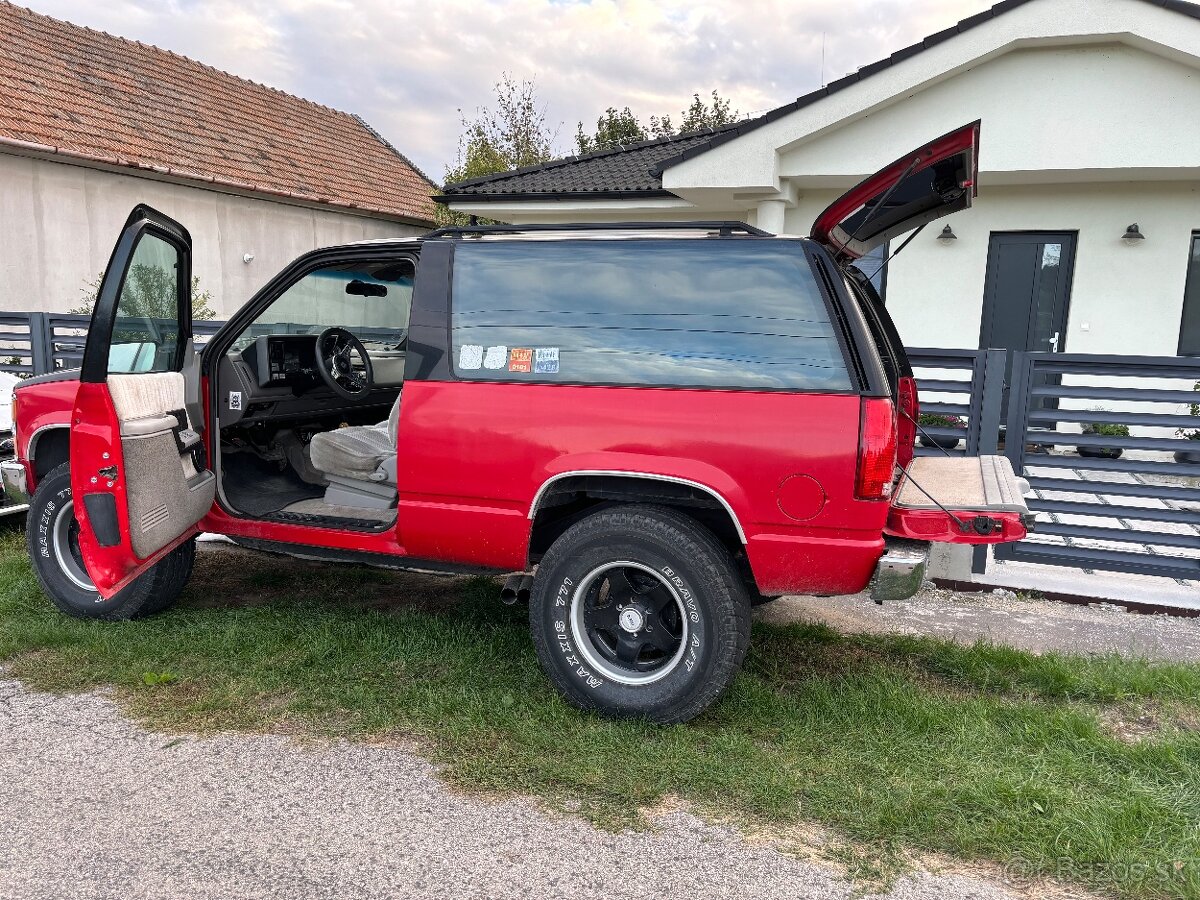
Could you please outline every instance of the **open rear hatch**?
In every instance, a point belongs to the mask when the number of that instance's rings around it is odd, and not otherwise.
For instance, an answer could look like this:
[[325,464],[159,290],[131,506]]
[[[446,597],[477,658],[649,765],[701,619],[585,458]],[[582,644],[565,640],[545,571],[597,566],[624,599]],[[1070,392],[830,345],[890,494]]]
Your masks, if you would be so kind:
[[1033,518],[1023,498],[1029,489],[1028,482],[1016,476],[1008,459],[1002,456],[987,455],[975,457],[916,457],[906,469],[894,493],[885,531],[890,535],[924,541],[978,544],[1007,542],[1023,539],[1031,527]]
[[855,260],[900,234],[918,229],[939,218],[970,207],[977,190],[979,121],[975,121],[938,138],[907,154],[866,179],[837,199],[816,218],[810,234],[812,239],[824,245],[842,262]]

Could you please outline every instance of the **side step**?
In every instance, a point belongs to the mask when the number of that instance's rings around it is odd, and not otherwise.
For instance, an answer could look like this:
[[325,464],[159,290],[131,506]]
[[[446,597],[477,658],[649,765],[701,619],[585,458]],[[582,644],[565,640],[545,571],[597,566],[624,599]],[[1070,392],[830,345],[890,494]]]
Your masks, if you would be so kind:
[[295,524],[318,527],[359,530],[370,530],[374,531],[386,527],[389,523],[373,519],[353,518],[307,513],[280,511],[261,517],[265,521],[270,521],[288,524]]

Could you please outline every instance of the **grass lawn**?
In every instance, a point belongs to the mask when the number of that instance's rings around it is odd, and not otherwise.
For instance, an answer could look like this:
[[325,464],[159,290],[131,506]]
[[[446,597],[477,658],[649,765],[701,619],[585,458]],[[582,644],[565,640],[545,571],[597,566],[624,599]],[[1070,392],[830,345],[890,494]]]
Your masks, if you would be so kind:
[[[561,702],[541,677],[527,634],[524,609],[501,606],[495,584],[481,579],[443,579],[237,553],[200,553],[195,575],[179,609],[142,622],[94,624],[63,618],[44,600],[30,571],[20,533],[0,533],[0,659],[33,688],[66,691],[112,683],[123,706],[149,726],[163,730],[266,729],[355,737],[414,736],[450,781],[475,791],[532,794],[610,826],[637,823],[640,809],[674,795],[700,811],[768,829],[811,822],[831,826],[860,867],[886,867],[902,847],[1006,864],[1027,876],[1050,875],[1130,897],[1200,897],[1200,667],[1027,653],[981,644],[967,649],[934,639],[840,635],[826,626],[756,626],[746,668],[722,703],[691,724],[666,729],[581,715]],[[1136,739],[1116,724],[1141,721]]]

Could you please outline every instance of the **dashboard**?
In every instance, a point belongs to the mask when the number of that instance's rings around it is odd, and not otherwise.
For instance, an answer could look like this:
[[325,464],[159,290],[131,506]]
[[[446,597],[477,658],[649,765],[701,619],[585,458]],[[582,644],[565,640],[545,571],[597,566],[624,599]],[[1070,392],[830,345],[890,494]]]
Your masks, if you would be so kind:
[[291,335],[269,334],[260,336],[241,350],[228,352],[219,365],[219,418],[222,426],[266,420],[310,417],[314,414],[379,406],[389,407],[403,381],[405,357],[404,349],[379,349],[373,345],[367,348],[374,372],[375,387],[362,398],[351,401],[338,396],[326,385],[316,368],[316,335]]
[[303,390],[321,382],[316,366],[316,335],[262,335],[249,347],[241,352],[242,359],[252,371],[260,387],[287,385]]

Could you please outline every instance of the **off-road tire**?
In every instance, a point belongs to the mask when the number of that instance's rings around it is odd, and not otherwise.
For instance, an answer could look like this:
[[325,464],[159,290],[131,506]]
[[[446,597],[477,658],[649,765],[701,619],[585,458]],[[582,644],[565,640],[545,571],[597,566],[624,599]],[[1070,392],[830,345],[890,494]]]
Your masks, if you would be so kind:
[[[742,663],[749,642],[750,601],[730,554],[705,527],[672,509],[645,505],[612,507],[584,518],[561,535],[543,557],[536,572],[529,612],[531,633],[539,660],[550,682],[576,707],[616,718],[641,718],[660,724],[685,722],[708,708],[729,686]],[[599,659],[596,642],[586,638],[586,599],[579,599],[596,571],[626,560],[661,580],[682,601],[687,620],[683,655],[655,681],[642,684],[620,683],[605,675],[602,667],[590,665],[573,624],[577,620],[593,660]]]
[[[41,587],[54,605],[65,614],[82,619],[125,620],[160,612],[175,602],[191,575],[195,556],[195,539],[188,540],[170,552],[115,596],[106,601],[93,589],[82,588],[65,571],[56,551],[57,536],[63,531],[55,526],[59,517],[71,513],[62,509],[73,501],[68,463],[54,469],[41,480],[30,502],[26,525],[26,538],[33,569]],[[71,552],[69,548],[61,548],[66,555]]]

